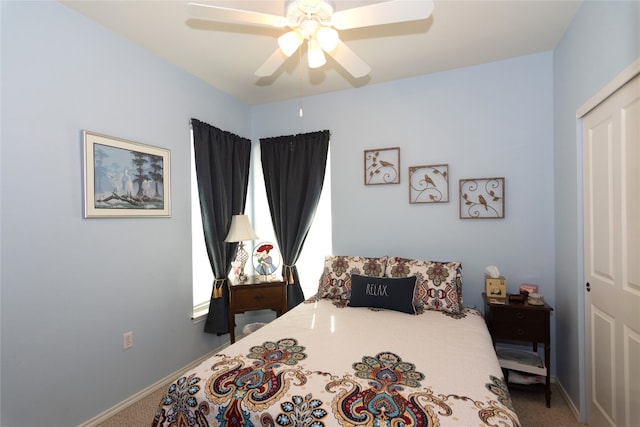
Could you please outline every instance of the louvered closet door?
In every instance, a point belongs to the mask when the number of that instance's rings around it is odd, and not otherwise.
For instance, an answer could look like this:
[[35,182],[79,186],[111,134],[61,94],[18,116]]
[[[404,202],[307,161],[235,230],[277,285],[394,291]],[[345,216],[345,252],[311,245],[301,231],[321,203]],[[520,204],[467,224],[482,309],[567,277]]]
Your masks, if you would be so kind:
[[640,426],[640,76],[636,76],[585,116],[583,121],[585,276],[585,306],[588,420],[589,427],[611,426],[620,427]]

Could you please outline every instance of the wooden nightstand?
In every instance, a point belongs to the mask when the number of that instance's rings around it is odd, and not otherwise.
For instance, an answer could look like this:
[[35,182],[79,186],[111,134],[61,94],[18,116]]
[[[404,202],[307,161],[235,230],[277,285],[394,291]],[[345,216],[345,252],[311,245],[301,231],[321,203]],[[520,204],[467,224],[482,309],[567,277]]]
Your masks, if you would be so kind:
[[235,314],[255,310],[270,309],[275,311],[278,317],[287,311],[287,285],[285,281],[281,280],[272,280],[268,281],[261,278],[265,276],[249,276],[245,282],[241,284],[235,284],[229,279],[229,317],[230,339],[231,344],[235,342]]
[[[525,365],[509,360],[498,358],[504,370],[508,368],[544,376],[545,384],[535,384],[524,386],[526,388],[543,388],[545,393],[547,407],[550,407],[551,392],[550,385],[550,315],[553,308],[547,304],[541,305],[534,305],[526,303],[511,303],[507,302],[503,304],[489,302],[483,292],[485,304],[485,319],[494,344],[501,341],[506,342],[531,343],[533,352],[537,355],[539,342],[544,345],[544,366],[540,367]],[[509,384],[510,387],[520,387],[515,384]],[[505,377],[508,381],[508,372],[505,372]]]

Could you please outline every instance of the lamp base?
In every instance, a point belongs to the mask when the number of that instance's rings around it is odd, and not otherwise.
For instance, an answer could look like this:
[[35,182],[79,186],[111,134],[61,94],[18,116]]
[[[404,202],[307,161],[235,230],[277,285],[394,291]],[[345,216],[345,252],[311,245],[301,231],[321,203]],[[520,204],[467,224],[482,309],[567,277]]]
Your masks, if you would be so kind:
[[242,283],[246,281],[247,277],[244,271],[246,263],[249,259],[249,255],[244,248],[244,243],[239,241],[239,245],[237,250],[236,257],[234,263],[238,266],[237,281],[238,282]]

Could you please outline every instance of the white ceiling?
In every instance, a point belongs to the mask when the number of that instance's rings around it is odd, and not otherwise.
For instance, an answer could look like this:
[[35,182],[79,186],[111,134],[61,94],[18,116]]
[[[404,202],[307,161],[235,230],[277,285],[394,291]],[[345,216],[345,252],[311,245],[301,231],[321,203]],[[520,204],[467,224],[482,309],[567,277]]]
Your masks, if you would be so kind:
[[[301,70],[299,54],[293,54],[271,78],[257,78],[253,72],[277,49],[277,37],[287,30],[199,20],[187,14],[186,1],[170,0],[129,0],[115,1],[93,0],[73,1],[63,0],[61,3],[134,42],[221,90],[251,105],[256,105],[363,86],[552,50],[560,39],[581,4],[580,0],[504,0],[498,1],[476,0],[436,0],[433,15],[426,20],[341,31],[339,37],[373,69],[368,76],[358,79],[353,78],[327,55],[327,65],[310,71],[303,56]],[[240,9],[254,10],[284,16],[284,0],[253,0],[215,1],[199,0],[198,2]],[[339,0],[335,2],[336,11],[377,2],[367,1]]]

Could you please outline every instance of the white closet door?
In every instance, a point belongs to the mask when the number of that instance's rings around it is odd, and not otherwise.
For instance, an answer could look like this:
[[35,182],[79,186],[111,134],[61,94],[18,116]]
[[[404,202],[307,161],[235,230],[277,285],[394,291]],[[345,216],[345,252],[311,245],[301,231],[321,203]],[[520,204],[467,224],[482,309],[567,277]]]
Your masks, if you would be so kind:
[[586,321],[588,425],[592,427],[608,426],[623,427],[640,426],[640,76],[636,76],[586,115],[583,121],[585,276],[586,280],[585,305]]

